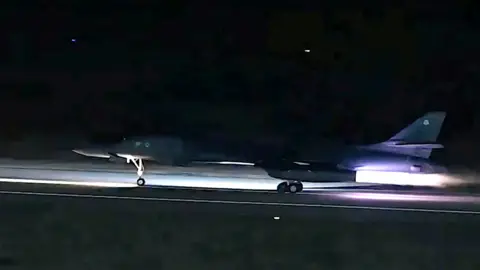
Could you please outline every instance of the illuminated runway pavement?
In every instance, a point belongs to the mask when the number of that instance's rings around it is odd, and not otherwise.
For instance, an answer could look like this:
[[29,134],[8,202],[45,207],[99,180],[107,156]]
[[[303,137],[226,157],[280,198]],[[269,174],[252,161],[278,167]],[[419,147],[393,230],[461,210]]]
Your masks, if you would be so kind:
[[[83,185],[117,187],[136,187],[136,169],[133,164],[116,164],[99,161],[81,162],[35,161],[21,161],[0,159],[0,182],[64,184],[71,185]],[[209,165],[190,167],[178,167],[158,166],[147,163],[145,172],[143,176],[148,186],[169,186],[226,189],[271,190],[276,190],[277,185],[284,180],[269,177],[263,169],[243,166]],[[359,185],[355,183],[304,183],[304,188],[334,187],[352,185]],[[338,174],[329,173],[324,176],[331,179],[338,178]]]
[[[436,191],[419,191],[413,192],[401,191],[378,191],[363,189],[335,189],[297,194],[276,194],[272,192],[259,192],[207,191],[155,188],[151,187],[135,188],[113,188],[85,187],[62,185],[4,183],[0,183],[0,202],[48,201],[58,203],[71,203],[72,205],[94,207],[98,209],[107,208],[124,209],[159,212],[182,211],[186,213],[199,211],[220,213],[287,217],[296,216],[307,216],[317,218],[342,218],[361,221],[382,220],[421,221],[436,219],[457,221],[459,218],[480,221],[480,196],[458,193],[451,193]],[[135,178],[135,171],[128,166],[109,164],[67,163],[69,164],[38,162],[22,162],[22,164],[4,161],[0,166],[0,176],[4,179],[33,177],[37,178],[76,181],[86,181],[131,184]],[[271,184],[272,179],[258,171],[242,169],[235,174],[240,179],[246,175]],[[214,176],[211,169],[202,168],[199,173],[208,173],[210,177],[223,177],[236,178],[231,176],[231,168],[216,170]],[[182,167],[176,176],[178,180],[187,173],[193,173]],[[161,171],[153,170],[150,176],[163,175]],[[173,173],[170,170],[167,176],[171,177]],[[84,171],[91,168],[90,172]]]

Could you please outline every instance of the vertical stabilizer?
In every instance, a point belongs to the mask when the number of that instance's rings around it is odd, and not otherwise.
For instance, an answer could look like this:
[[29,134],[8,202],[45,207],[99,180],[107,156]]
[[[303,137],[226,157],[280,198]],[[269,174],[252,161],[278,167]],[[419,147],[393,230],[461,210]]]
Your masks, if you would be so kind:
[[409,143],[432,143],[436,142],[443,124],[446,114],[445,112],[430,112],[419,118],[414,122],[399,132],[388,140],[389,141]]
[[367,148],[383,151],[396,153],[425,158],[429,158],[433,149],[444,147],[436,142],[444,122],[446,116],[446,112],[429,112],[415,121],[392,137],[388,140],[384,142],[368,146]]

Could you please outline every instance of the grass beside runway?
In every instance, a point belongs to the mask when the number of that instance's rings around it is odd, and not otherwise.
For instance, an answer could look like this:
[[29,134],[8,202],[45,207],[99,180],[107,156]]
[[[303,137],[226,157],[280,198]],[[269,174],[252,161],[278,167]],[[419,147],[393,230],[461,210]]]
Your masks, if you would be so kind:
[[480,269],[478,224],[457,222],[443,223],[346,222],[340,219],[286,218],[275,220],[265,215],[237,212],[230,213],[162,211],[151,210],[144,204],[133,204],[129,207],[120,207],[113,201],[108,202],[83,200],[42,200],[35,197],[13,197],[1,199],[2,221],[0,225],[0,269],[189,269],[379,269]]

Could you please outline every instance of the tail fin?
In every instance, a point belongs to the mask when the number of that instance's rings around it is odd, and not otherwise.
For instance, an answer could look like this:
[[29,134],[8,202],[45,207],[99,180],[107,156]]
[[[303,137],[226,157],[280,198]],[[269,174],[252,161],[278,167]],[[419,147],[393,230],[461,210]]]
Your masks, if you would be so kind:
[[404,142],[409,143],[431,143],[436,142],[443,124],[446,114],[445,112],[430,112],[419,118],[414,122],[389,139],[388,141]]
[[446,112],[429,112],[402,130],[385,142],[368,146],[368,148],[373,148],[377,150],[397,153],[424,158],[429,158],[433,149],[438,148],[443,148],[442,144],[437,144],[436,141],[443,125],[444,120],[446,116]]

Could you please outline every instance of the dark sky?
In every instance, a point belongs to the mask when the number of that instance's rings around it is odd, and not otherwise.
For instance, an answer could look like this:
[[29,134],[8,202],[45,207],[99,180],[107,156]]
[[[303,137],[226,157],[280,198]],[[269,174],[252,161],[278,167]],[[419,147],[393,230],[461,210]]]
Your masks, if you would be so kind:
[[349,141],[372,140],[389,135],[403,125],[429,110],[445,110],[449,111],[448,138],[475,137],[479,126],[473,119],[480,114],[476,108],[479,99],[475,92],[478,87],[478,20],[474,16],[474,1],[458,1],[451,5],[423,6],[412,1],[401,6],[373,5],[367,8],[340,3],[313,7],[286,7],[212,6],[201,3],[172,6],[162,6],[143,3],[124,5],[40,7],[12,7],[2,10],[7,32],[2,65],[2,120],[7,131],[13,134],[30,131],[57,132],[65,131],[89,133],[147,133],[151,132],[192,133],[216,132],[246,136],[268,134],[339,137]]

